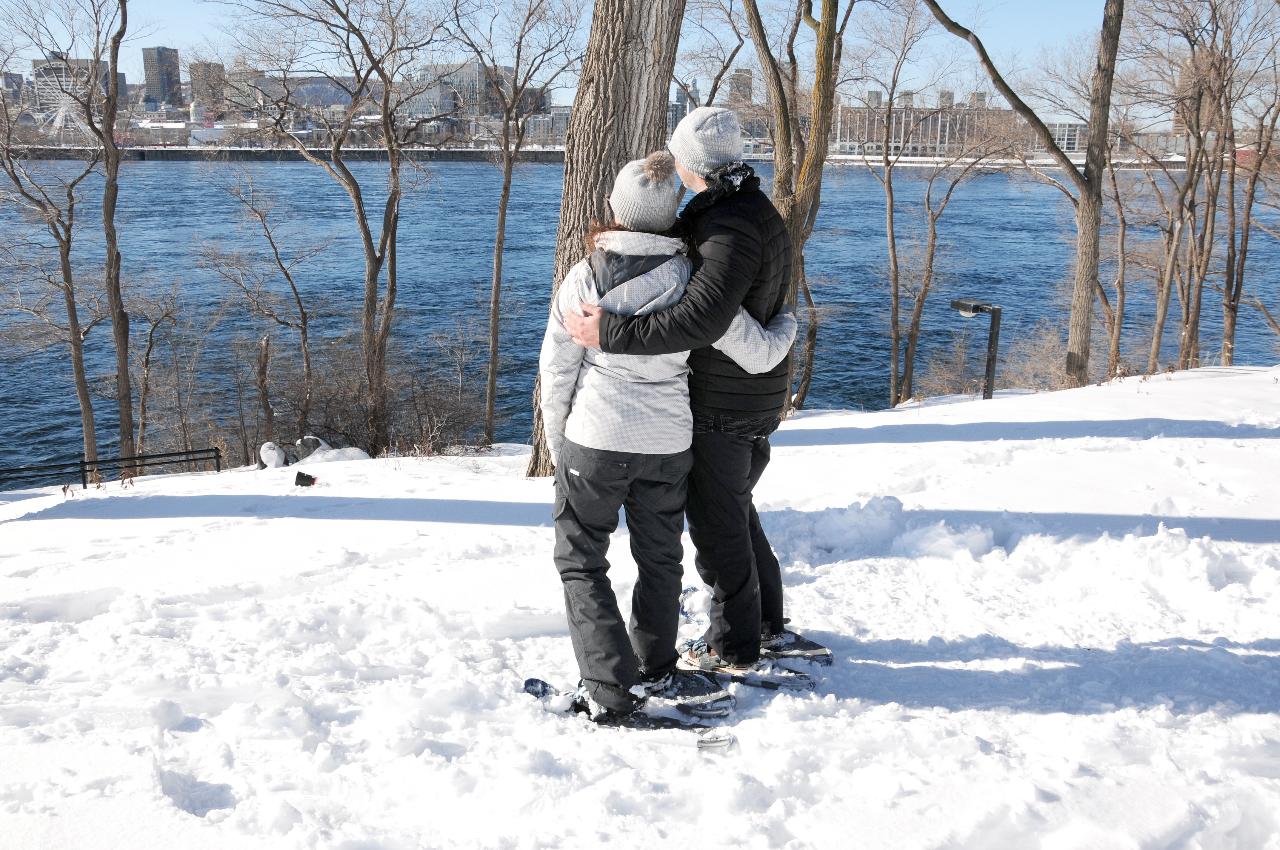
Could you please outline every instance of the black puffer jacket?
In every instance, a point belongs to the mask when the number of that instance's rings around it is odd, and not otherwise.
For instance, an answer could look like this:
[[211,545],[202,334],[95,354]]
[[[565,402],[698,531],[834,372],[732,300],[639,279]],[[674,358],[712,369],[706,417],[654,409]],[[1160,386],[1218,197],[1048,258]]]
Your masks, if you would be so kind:
[[707,190],[694,197],[683,211],[677,228],[692,244],[693,275],[682,299],[671,308],[642,316],[626,317],[605,312],[600,325],[601,346],[604,352],[651,355],[690,350],[690,403],[696,415],[759,418],[781,414],[786,400],[789,357],[768,373],[753,375],[738,367],[728,356],[710,347],[728,328],[739,306],[743,306],[761,325],[769,323],[783,306],[792,266],[792,246],[781,217],[760,187],[760,181],[749,168],[740,164],[727,173],[716,176]]

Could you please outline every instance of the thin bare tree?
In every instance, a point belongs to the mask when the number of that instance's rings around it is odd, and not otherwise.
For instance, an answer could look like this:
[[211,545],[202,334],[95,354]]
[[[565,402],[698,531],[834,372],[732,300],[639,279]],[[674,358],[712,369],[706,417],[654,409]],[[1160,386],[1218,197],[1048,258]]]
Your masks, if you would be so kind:
[[[52,246],[33,240],[10,239],[0,249],[0,263],[14,272],[14,279],[40,282],[61,297],[61,322],[44,311],[33,311],[28,301],[25,309],[68,347],[80,416],[84,459],[91,464],[98,460],[96,422],[85,362],[85,341],[91,329],[104,318],[93,289],[87,296],[81,290],[74,254],[77,235],[77,214],[86,181],[99,169],[101,158],[96,147],[88,150],[86,158],[69,167],[52,166],[48,163],[33,163],[26,157],[29,144],[39,139],[24,134],[18,123],[19,105],[8,102],[6,90],[0,87],[0,169],[8,183],[0,192],[0,204],[11,205],[53,240]],[[16,67],[20,52],[14,44],[4,44],[0,46],[0,72]]]
[[[785,221],[795,253],[788,302],[794,306],[802,298],[808,314],[799,376],[789,405],[802,408],[812,382],[818,330],[818,315],[805,272],[804,248],[813,231],[821,201],[822,175],[828,153],[837,84],[839,80],[846,30],[854,10],[862,0],[821,0],[816,9],[813,0],[796,0],[791,4],[784,37],[778,48],[774,48],[758,0],[742,0],[749,31],[764,78],[772,119],[774,147],[774,176],[773,201]],[[803,73],[798,53],[802,26],[813,35],[812,82],[807,101],[802,95]]]
[[502,176],[495,231],[489,313],[489,358],[487,371],[484,440],[489,445],[493,442],[500,346],[500,311],[506,226],[515,166],[525,142],[529,118],[541,112],[548,96],[581,59],[578,31],[583,9],[577,0],[499,0],[495,2],[460,0],[454,5],[452,35],[483,69],[487,93],[494,98],[500,122],[497,157]]
[[1255,226],[1255,209],[1263,187],[1264,167],[1271,157],[1280,111],[1280,14],[1274,6],[1257,6],[1240,0],[1213,0],[1224,5],[1224,46],[1230,66],[1220,108],[1227,148],[1226,203],[1227,224],[1224,279],[1222,290],[1223,329],[1221,363],[1228,366],[1234,364],[1237,327],[1244,296],[1251,239]]
[[948,16],[936,0],[923,0],[943,28],[972,46],[997,91],[1028,124],[1056,164],[1063,169],[1074,190],[1072,199],[1076,212],[1077,237],[1074,281],[1069,322],[1066,371],[1073,384],[1082,385],[1088,382],[1093,309],[1099,271],[1100,241],[1111,98],[1124,13],[1125,0],[1106,0],[1095,66],[1091,81],[1088,135],[1084,168],[1077,167],[1056,142],[1050,129],[1031,107],[1015,92],[1003,74],[997,69],[981,39],[973,32]]
[[[387,360],[399,287],[398,246],[401,203],[408,186],[404,170],[413,164],[405,154],[422,128],[449,113],[428,97],[438,82],[431,56],[445,38],[444,10],[427,8],[418,0],[217,0],[236,10],[241,25],[237,38],[246,66],[265,69],[261,77],[243,82],[243,91],[265,107],[270,137],[325,172],[348,195],[363,257],[362,303],[359,318],[369,438],[364,448],[375,456],[387,450],[392,442]],[[370,198],[371,189],[347,162],[348,145],[360,136],[375,144],[386,154],[385,184]],[[305,83],[318,79],[342,97],[339,110],[308,103]],[[312,122],[322,129],[324,149],[313,149],[295,130],[295,122]]]
[[[597,0],[569,127],[565,155],[565,173],[551,293],[552,299],[566,273],[585,255],[584,236],[593,223],[608,221],[607,197],[614,178],[623,165],[661,147],[666,137],[668,98],[686,0],[654,0],[642,4],[627,0]],[[553,468],[546,448],[538,397],[541,389],[535,384],[534,399],[533,451],[528,469],[529,476],[547,476]]]
[[[916,95],[932,89],[944,72],[941,67],[928,74],[919,50],[933,26],[933,19],[917,0],[896,0],[873,12],[863,23],[850,82],[877,86],[876,94],[884,98],[882,103],[873,104],[869,90],[860,97],[867,113],[867,139],[863,139],[864,161],[870,173],[880,184],[884,194],[887,267],[890,301],[890,362],[889,405],[895,406],[911,396],[910,381],[903,381],[904,370],[910,368],[903,358],[901,307],[903,300],[903,279],[899,242],[895,174],[899,163],[917,141],[916,134],[925,123],[939,118],[942,107],[931,109],[915,104]],[[865,155],[869,149],[878,149],[879,157],[874,160]],[[914,346],[909,346],[908,361],[914,361]],[[917,73],[927,73],[928,79],[917,78]]]
[[250,172],[240,170],[221,184],[221,188],[235,201],[268,248],[269,259],[264,265],[247,253],[207,247],[201,251],[201,262],[240,293],[252,314],[298,336],[298,352],[301,364],[301,391],[297,406],[296,431],[299,438],[310,433],[312,407],[315,391],[311,338],[311,324],[313,308],[309,307],[298,272],[329,249],[328,242],[313,243],[305,250],[289,251],[277,231],[273,205],[268,197],[258,190]]
[[[674,81],[692,107],[716,105],[728,76],[736,67],[746,40],[745,27],[737,0],[691,0],[687,4],[681,41],[684,47],[678,57]],[[707,89],[704,93],[696,86],[699,79],[708,80]],[[740,108],[747,104],[730,103],[733,108]]]
[[58,122],[71,122],[95,151],[102,175],[101,216],[104,246],[103,291],[109,312],[116,355],[115,393],[119,414],[119,448],[122,458],[136,455],[133,402],[130,375],[130,332],[122,285],[117,212],[122,154],[116,142],[116,128],[124,94],[120,88],[120,54],[128,29],[128,0],[0,0],[0,27],[21,50],[46,57],[37,85],[37,96],[57,101],[45,104]]

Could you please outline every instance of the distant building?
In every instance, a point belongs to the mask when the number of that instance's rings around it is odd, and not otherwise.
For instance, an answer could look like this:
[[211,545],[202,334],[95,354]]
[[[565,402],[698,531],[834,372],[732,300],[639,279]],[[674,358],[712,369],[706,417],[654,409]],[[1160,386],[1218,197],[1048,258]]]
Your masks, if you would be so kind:
[[203,62],[192,62],[189,70],[191,85],[191,100],[193,105],[197,105],[209,112],[217,113],[223,109],[226,98],[227,77],[225,68],[221,63]]
[[674,102],[679,109],[680,118],[682,118],[699,105],[701,100],[697,81],[693,80],[689,85],[687,91],[684,86],[677,86]]
[[[1087,148],[1088,125],[1080,122],[1063,122],[1061,123],[1051,123],[1047,125],[1053,137],[1054,141],[1063,152],[1068,154],[1082,152]],[[1037,144],[1037,149],[1044,150],[1043,146]]]
[[962,153],[977,143],[989,139],[1007,140],[1025,134],[1011,109],[987,108],[985,96],[980,101],[972,97],[969,103],[982,102],[982,107],[956,103],[952,91],[940,91],[936,106],[928,107],[916,92],[901,92],[890,107],[883,92],[872,90],[866,94],[866,106],[837,107],[832,136],[833,147],[840,153],[869,156],[884,154],[887,130],[889,154],[913,157],[949,156]]
[[727,104],[731,107],[747,105],[753,103],[753,77],[751,68],[738,68],[731,73],[728,79]]
[[[496,116],[502,114],[502,101],[497,88],[501,81],[491,79],[483,64],[475,59],[461,64],[444,64],[428,67],[424,80],[430,80],[434,83],[421,99],[426,106],[421,114],[430,115],[455,114],[462,118],[475,118]],[[498,69],[501,75],[508,79],[515,74],[515,68],[503,67]],[[528,112],[539,112],[535,104],[524,108]],[[546,99],[542,92],[526,96]]]
[[241,112],[253,112],[263,108],[266,104],[264,75],[262,71],[239,65],[226,72],[224,91],[224,99],[228,108]]
[[10,107],[15,107],[20,105],[25,80],[21,74],[4,72],[0,75],[0,89],[3,93],[5,103]]
[[173,106],[182,106],[179,52],[175,49],[164,47],[143,48],[144,77],[146,89],[145,100],[156,105],[166,104]]
[[667,134],[671,135],[674,131],[680,120],[686,115],[686,106],[674,101],[669,103],[668,107],[667,126]]

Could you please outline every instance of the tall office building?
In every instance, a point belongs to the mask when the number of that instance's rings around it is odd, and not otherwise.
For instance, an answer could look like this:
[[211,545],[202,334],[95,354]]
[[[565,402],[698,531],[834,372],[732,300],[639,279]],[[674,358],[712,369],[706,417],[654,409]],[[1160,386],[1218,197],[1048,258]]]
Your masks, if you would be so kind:
[[192,62],[190,66],[191,98],[194,104],[214,112],[222,110],[225,102],[227,77],[225,68],[221,63],[203,62]]
[[731,73],[728,79],[728,105],[733,106],[744,106],[753,103],[753,77],[751,68],[738,68]]
[[179,54],[177,50],[165,47],[143,48],[145,83],[145,100],[149,105],[158,106],[166,104],[172,106],[182,106]]
[[5,103],[10,107],[19,107],[24,83],[22,75],[17,73],[3,72],[0,76],[0,88],[3,92]]

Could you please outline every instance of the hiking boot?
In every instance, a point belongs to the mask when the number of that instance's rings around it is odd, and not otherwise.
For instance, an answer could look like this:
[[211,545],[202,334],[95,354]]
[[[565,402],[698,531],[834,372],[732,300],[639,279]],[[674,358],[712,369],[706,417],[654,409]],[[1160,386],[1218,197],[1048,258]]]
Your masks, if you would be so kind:
[[[647,696],[637,696],[635,704],[630,710],[622,711],[605,706],[596,701],[581,681],[571,696],[570,711],[586,714],[591,721],[597,723],[609,723],[641,711],[645,704]],[[638,685],[632,692],[641,690]]]
[[687,669],[709,672],[743,673],[752,671],[756,668],[756,664],[738,664],[724,660],[708,645],[704,638],[698,638],[684,642],[678,649],[679,653],[679,663]]
[[760,642],[762,653],[771,651],[778,652],[787,650],[797,643],[798,637],[794,632],[785,629],[777,633],[762,632]]
[[698,697],[713,693],[720,693],[724,689],[714,680],[702,672],[687,670],[674,670],[658,677],[649,679],[642,679],[641,685],[648,697],[678,702],[690,697]]

